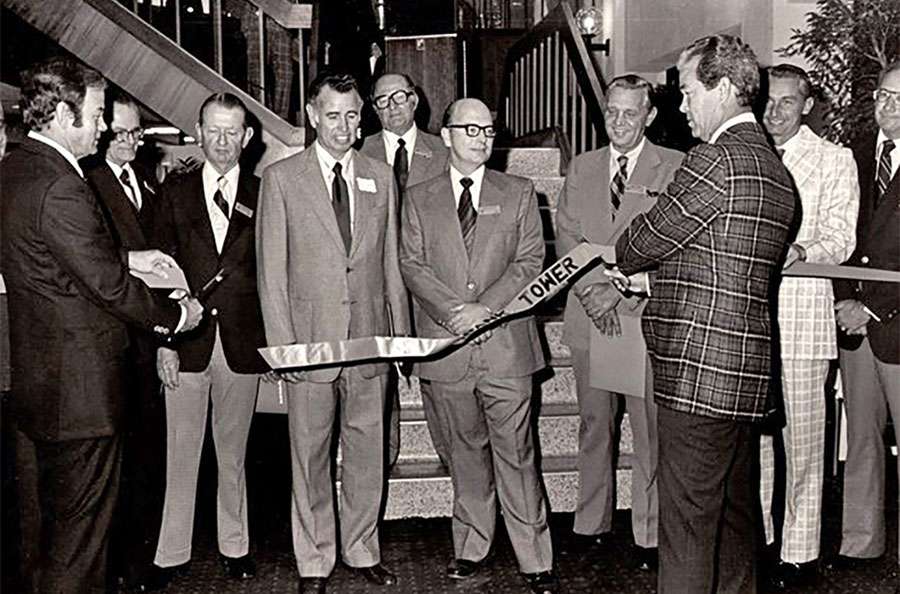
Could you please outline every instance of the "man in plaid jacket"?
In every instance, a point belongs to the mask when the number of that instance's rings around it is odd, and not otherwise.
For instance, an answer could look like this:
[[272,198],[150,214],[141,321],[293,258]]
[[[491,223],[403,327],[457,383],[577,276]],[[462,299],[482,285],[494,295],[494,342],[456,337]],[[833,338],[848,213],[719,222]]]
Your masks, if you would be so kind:
[[642,324],[654,374],[654,397],[658,406],[659,554],[659,593],[756,592],[755,559],[757,487],[754,475],[759,423],[766,415],[771,375],[771,325],[769,302],[782,261],[795,202],[788,174],[750,111],[759,86],[758,64],[752,50],[738,38],[719,34],[696,41],[682,53],[677,64],[684,98],[681,106],[694,135],[705,142],[688,152],[674,179],[650,211],[637,217],[615,246],[620,271],[627,276],[652,267],[657,269]]

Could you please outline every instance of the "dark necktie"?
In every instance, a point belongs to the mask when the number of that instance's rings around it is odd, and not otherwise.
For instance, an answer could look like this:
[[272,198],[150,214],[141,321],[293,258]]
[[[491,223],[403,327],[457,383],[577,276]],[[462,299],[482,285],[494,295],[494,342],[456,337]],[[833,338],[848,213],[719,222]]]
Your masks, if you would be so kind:
[[218,186],[213,198],[214,202],[224,215],[226,219],[230,219],[229,210],[229,205],[223,194],[222,190],[225,186],[227,182],[224,176],[220,176],[217,181]]
[[333,168],[334,176],[332,184],[332,203],[340,232],[347,253],[349,253],[352,240],[351,232],[349,199],[350,199],[348,187],[341,173],[342,167],[341,162],[336,162]]
[[123,168],[119,177],[120,182],[122,183],[126,191],[126,194],[132,204],[136,210],[140,211],[140,205],[135,194],[130,182],[130,176],[127,170]]
[[776,148],[776,151],[779,157],[782,161],[785,153],[785,150],[782,148]]
[[617,158],[619,167],[612,181],[610,188],[610,195],[613,208],[612,213],[612,217],[614,221],[621,204],[621,200],[625,191],[627,176],[627,165],[628,159],[626,155],[622,155]]
[[404,190],[408,179],[409,171],[409,167],[408,154],[405,146],[405,142],[402,138],[398,140],[398,147],[394,155],[393,168],[398,187],[398,191]]
[[892,166],[891,153],[895,146],[894,140],[887,139],[882,146],[882,150],[878,165],[876,177],[876,206],[886,191],[891,179],[891,170]]
[[474,183],[472,179],[468,178],[463,178],[459,181],[464,189],[461,193],[457,212],[459,218],[462,235],[468,253],[471,254],[472,247],[474,242],[474,233],[477,214],[473,205],[470,188]]

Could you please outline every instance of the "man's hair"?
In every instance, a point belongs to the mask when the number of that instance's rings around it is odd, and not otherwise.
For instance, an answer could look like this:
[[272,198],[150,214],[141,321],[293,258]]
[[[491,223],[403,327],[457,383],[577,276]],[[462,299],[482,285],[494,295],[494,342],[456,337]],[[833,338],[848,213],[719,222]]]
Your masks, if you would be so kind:
[[415,84],[408,74],[403,73],[395,72],[386,72],[378,78],[373,86],[373,99],[374,97],[374,89],[378,82],[385,77],[390,76],[397,76],[402,78],[406,86],[410,89],[414,91],[415,89]]
[[83,124],[81,114],[86,93],[88,88],[104,90],[107,83],[100,73],[72,59],[63,57],[54,57],[21,72],[23,116],[24,123],[32,130],[38,131],[43,129],[53,120],[58,103],[63,102],[71,109],[75,117],[74,126],[80,128]]
[[652,107],[653,92],[653,88],[650,82],[638,75],[632,74],[625,74],[616,77],[611,80],[607,89],[607,95],[615,88],[619,88],[631,90],[643,90],[645,94],[645,104],[648,108]]
[[679,65],[697,57],[696,76],[707,90],[712,89],[722,79],[727,77],[737,90],[737,99],[739,106],[751,106],[758,92],[760,82],[758,62],[752,49],[738,37],[727,35],[715,35],[698,39],[682,52],[679,58]]
[[229,109],[237,109],[241,110],[243,117],[242,126],[247,129],[247,107],[241,99],[232,93],[225,92],[223,93],[215,93],[211,95],[201,104],[198,119],[200,126],[203,126],[203,121],[205,109],[210,105],[214,104]]
[[324,88],[328,87],[340,94],[349,93],[355,91],[359,94],[359,89],[357,81],[352,75],[345,73],[324,72],[318,75],[310,84],[307,94],[307,102],[311,104],[315,103]]
[[115,104],[131,107],[137,111],[140,117],[140,108],[136,100],[129,94],[116,85],[110,85],[105,96],[105,104],[104,119],[110,128],[113,118],[114,106]]
[[768,75],[770,79],[776,78],[781,79],[792,79],[798,81],[801,93],[804,99],[809,98],[812,94],[813,87],[808,73],[803,69],[797,66],[790,64],[778,64],[767,69]]
[[886,65],[884,69],[879,73],[877,86],[880,87],[883,81],[887,75],[892,73],[896,71],[900,71],[900,58]]
[[453,114],[455,110],[454,107],[458,101],[453,101],[449,103],[444,112],[442,118],[442,127],[449,125]]

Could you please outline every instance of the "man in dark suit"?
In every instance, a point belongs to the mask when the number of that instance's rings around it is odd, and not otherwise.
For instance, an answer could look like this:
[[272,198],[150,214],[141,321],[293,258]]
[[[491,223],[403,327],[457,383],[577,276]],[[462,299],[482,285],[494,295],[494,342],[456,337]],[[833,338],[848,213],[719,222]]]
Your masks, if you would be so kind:
[[704,142],[689,151],[671,183],[649,212],[639,215],[616,244],[617,264],[625,276],[654,267],[658,268],[642,323],[653,370],[654,396],[658,407],[659,553],[659,592],[756,592],[755,576],[758,486],[753,476],[759,437],[756,425],[766,416],[771,378],[771,282],[780,269],[795,203],[790,178],[754,118],[750,106],[759,87],[758,63],[751,49],[736,37],[720,35],[699,39],[682,53],[677,63],[684,98],[681,106],[694,134]]
[[[535,593],[558,591],[545,501],[535,465],[531,418],[532,374],[545,365],[533,315],[502,324],[437,360],[417,364],[415,374],[430,381],[437,417],[426,420],[445,433],[454,490],[452,528],[455,560],[448,568],[448,577],[465,580],[479,571],[493,543],[498,498],[520,569]],[[542,270],[544,247],[536,197],[531,182],[488,169],[483,165],[490,158],[495,131],[489,109],[478,99],[462,99],[448,107],[441,136],[450,150],[450,171],[410,189],[402,214],[400,267],[406,284],[413,297],[417,335],[430,338],[466,335],[497,313]]]
[[[888,417],[892,420],[896,440],[900,443],[900,315],[900,286],[895,283],[836,281],[834,286],[839,334],[840,358],[847,418],[847,457],[844,469],[844,497],[841,550],[836,565],[851,567],[882,555],[885,550],[885,448],[882,439]],[[878,128],[877,135],[865,136],[852,147],[859,172],[860,198],[856,249],[846,264],[880,269],[900,270],[900,245],[897,234],[900,223],[900,176],[897,172],[900,161],[900,61],[895,61],[882,71],[874,97],[874,115]]]
[[[126,357],[129,397],[126,402],[123,449],[122,485],[112,533],[114,571],[118,572],[130,587],[138,587],[153,560],[161,518],[165,486],[165,411],[155,364],[158,341],[152,334],[133,327],[129,330],[129,345]],[[134,162],[139,142],[143,135],[139,108],[135,101],[121,90],[114,88],[107,91],[104,115],[108,128],[101,138],[99,154],[84,160],[87,179],[101,205],[108,215],[112,233],[118,247],[130,250],[148,249],[156,207],[157,187],[155,178]]]
[[194,299],[177,304],[156,299],[144,283],[129,274],[129,269],[146,272],[163,271],[175,262],[157,250],[129,251],[117,248],[97,200],[83,178],[77,159],[95,151],[100,133],[107,128],[102,119],[105,83],[100,74],[68,59],[55,58],[23,73],[23,113],[30,131],[26,140],[2,164],[2,272],[8,288],[14,403],[18,426],[34,442],[40,471],[38,489],[42,515],[41,554],[38,569],[39,591],[58,593],[106,592],[106,538],[118,489],[121,447],[120,432],[126,393],[125,377],[126,321],[163,337],[197,326],[203,309]]
[[[407,75],[391,73],[382,76],[376,81],[372,102],[382,126],[382,132],[365,137],[360,153],[373,159],[385,162],[393,168],[402,207],[405,189],[434,177],[447,170],[449,153],[441,138],[418,128],[414,118],[418,102],[415,86]],[[399,393],[394,382],[389,432],[388,462],[392,465],[396,460],[400,450],[399,403]],[[447,460],[446,447],[441,438],[440,433],[435,431],[431,435],[437,455],[445,465]],[[420,385],[424,408],[433,408],[429,382],[420,378]]]
[[[620,315],[639,320],[647,299],[637,295],[623,299],[600,269],[594,269],[579,279],[569,294],[565,312],[564,338],[572,353],[581,422],[579,428],[579,493],[573,528],[576,533],[586,535],[600,545],[608,543],[615,503],[614,461],[616,428],[620,399],[625,403],[633,435],[632,492],[632,524],[638,568],[649,571],[655,564],[655,550],[657,545],[656,412],[649,381],[645,382],[645,391],[622,395],[592,385],[591,364],[626,344],[639,344],[638,351],[646,351],[638,324],[620,324]],[[569,166],[557,214],[557,240],[559,253],[566,253],[584,241],[611,246],[638,213],[649,210],[671,179],[684,154],[654,145],[643,134],[657,115],[650,98],[651,83],[635,75],[624,75],[609,82],[604,123],[611,145],[575,157]]]
[[[362,104],[355,80],[349,75],[321,75],[311,83],[306,109],[317,136],[315,143],[302,152],[272,165],[264,172],[257,223],[257,248],[260,293],[268,343],[272,346],[388,335],[391,327],[397,335],[408,335],[408,301],[400,274],[397,253],[397,200],[393,175],[390,168],[353,150]],[[338,543],[343,561],[372,584],[397,585],[397,577],[382,565],[377,523],[384,490],[384,416],[388,363],[374,362],[285,373],[291,446],[293,547],[300,579],[300,592],[323,593],[336,561]],[[338,409],[342,458],[340,541],[335,518],[331,459],[333,427]]]
[[240,155],[254,133],[246,121],[247,110],[242,101],[231,93],[213,94],[201,105],[197,132],[206,160],[200,169],[168,180],[163,185],[153,239],[155,244],[174,257],[184,271],[190,288],[197,292],[223,269],[225,278],[205,299],[210,315],[195,333],[158,352],[158,371],[166,390],[167,458],[165,503],[154,565],[155,583],[163,583],[185,570],[190,558],[198,473],[210,402],[213,438],[218,469],[217,524],[219,560],[233,579],[251,579],[256,571],[249,549],[245,463],[246,446],[255,405],[259,376],[268,369],[256,349],[266,344],[256,284],[254,216],[257,208],[258,180],[239,166]]

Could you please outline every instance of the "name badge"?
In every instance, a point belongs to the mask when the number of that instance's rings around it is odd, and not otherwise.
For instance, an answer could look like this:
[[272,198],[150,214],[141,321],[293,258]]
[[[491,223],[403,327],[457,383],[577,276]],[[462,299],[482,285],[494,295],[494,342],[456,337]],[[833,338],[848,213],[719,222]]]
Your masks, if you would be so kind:
[[364,178],[356,178],[358,188],[361,192],[374,193],[377,191],[374,179]]
[[234,206],[234,210],[239,213],[247,217],[252,219],[254,211],[248,207],[237,201]]
[[486,205],[484,206],[480,206],[478,210],[478,215],[499,215],[501,211],[500,205]]

